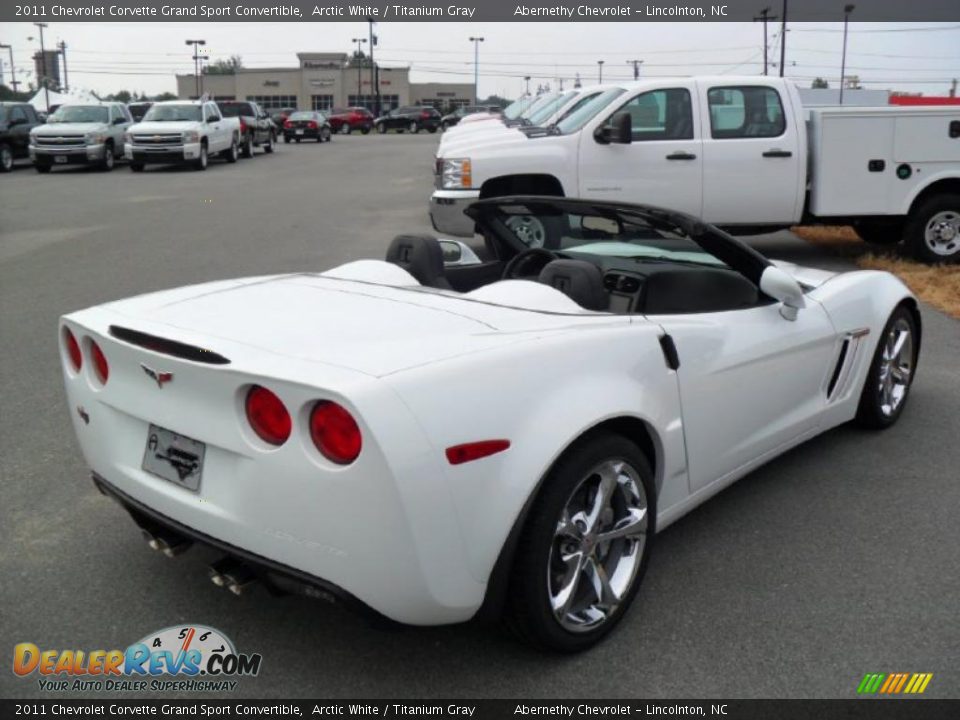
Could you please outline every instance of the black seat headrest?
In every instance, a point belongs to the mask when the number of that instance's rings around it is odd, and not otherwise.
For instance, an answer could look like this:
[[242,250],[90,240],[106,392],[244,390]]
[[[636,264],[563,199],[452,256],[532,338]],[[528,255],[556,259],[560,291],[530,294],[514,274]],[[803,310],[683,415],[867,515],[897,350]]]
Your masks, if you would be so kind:
[[438,241],[435,237],[428,235],[405,234],[396,236],[388,248],[386,255],[386,261],[397,265],[407,271],[423,286],[445,289],[450,289],[450,283],[446,280],[442,249]]
[[600,269],[592,263],[582,260],[557,259],[548,263],[541,272],[538,278],[539,282],[550,286],[562,292],[583,308],[596,311],[605,311],[609,305],[609,297],[603,286],[603,278]]

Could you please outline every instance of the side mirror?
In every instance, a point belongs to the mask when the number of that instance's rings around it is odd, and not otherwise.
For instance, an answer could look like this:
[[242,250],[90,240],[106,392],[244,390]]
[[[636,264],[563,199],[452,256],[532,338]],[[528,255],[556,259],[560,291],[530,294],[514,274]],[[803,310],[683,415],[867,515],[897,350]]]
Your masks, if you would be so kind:
[[628,144],[632,143],[632,116],[627,112],[620,112],[613,115],[608,124],[597,127],[594,133],[594,137],[595,141],[601,144]]
[[806,304],[802,289],[798,282],[791,276],[780,268],[771,265],[764,270],[760,279],[759,288],[764,294],[781,302],[780,314],[787,320],[795,320],[799,309],[804,308]]
[[221,119],[220,118],[214,115],[208,115],[206,118],[206,123],[213,123],[217,122]]
[[9,126],[12,127],[17,125],[26,124],[27,122],[26,118],[18,117],[12,118],[9,122]]
[[470,246],[460,241],[448,239],[439,239],[439,243],[443,253],[444,267],[453,267],[473,265],[478,265],[482,262]]
[[117,125],[123,124],[127,122],[127,120],[123,117],[118,117],[114,119],[112,124]]

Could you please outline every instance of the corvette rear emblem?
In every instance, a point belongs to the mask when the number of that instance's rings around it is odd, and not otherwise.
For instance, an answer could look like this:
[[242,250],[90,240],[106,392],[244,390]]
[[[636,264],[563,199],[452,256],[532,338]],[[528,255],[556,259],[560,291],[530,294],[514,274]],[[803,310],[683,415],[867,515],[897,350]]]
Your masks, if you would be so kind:
[[141,364],[141,368],[143,369],[147,376],[156,381],[158,388],[162,389],[164,384],[173,380],[173,372],[163,372],[155,370],[144,364]]

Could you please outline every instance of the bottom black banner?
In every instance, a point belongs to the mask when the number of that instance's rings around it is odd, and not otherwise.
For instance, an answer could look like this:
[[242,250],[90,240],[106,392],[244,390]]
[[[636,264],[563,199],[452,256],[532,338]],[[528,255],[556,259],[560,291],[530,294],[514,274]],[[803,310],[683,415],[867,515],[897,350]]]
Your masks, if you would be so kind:
[[960,717],[960,700],[891,699],[850,700],[625,700],[438,700],[422,701],[400,700],[174,700],[0,700],[0,718],[61,716],[74,717],[290,717],[459,718],[552,718],[639,717],[648,718],[709,717],[731,720],[796,720],[817,719],[923,720]]

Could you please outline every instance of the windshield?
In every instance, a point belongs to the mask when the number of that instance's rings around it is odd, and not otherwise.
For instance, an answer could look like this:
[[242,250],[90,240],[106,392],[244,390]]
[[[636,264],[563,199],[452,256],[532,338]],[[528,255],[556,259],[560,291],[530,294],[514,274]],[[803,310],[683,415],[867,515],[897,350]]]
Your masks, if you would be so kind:
[[547,106],[550,106],[556,99],[559,95],[559,93],[547,93],[537,97],[535,101],[521,114],[521,118],[525,119],[529,119],[532,115],[537,113]]
[[109,119],[109,111],[107,107],[101,106],[62,106],[48,118],[48,123],[107,123]]
[[298,112],[294,112],[287,118],[292,121],[303,120],[312,120],[316,119],[315,113],[308,111],[302,111]]
[[616,98],[626,91],[621,88],[613,88],[596,96],[589,102],[569,114],[557,123],[556,127],[561,134],[568,134],[580,130],[583,126],[612,102]]
[[198,122],[202,120],[201,106],[192,104],[173,104],[171,105],[155,105],[148,111],[144,117],[144,122],[188,121],[194,121]]
[[526,116],[527,120],[533,125],[541,125],[545,122],[561,108],[566,103],[577,94],[577,91],[570,91],[552,99],[535,110],[532,107]]
[[241,116],[254,117],[255,113],[250,105],[246,103],[232,104],[225,103],[221,104],[218,103],[221,113],[225,117],[239,117]]
[[511,120],[519,117],[536,99],[530,95],[519,99],[510,104],[502,113],[504,117]]
[[636,211],[587,206],[574,212],[560,209],[552,204],[527,203],[500,205],[496,210],[496,217],[518,242],[528,247],[541,247],[573,256],[587,255],[617,258],[638,263],[651,262],[667,262],[725,267],[725,263],[705,250],[672,221],[664,211]]

